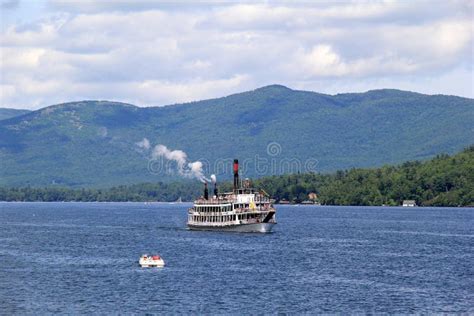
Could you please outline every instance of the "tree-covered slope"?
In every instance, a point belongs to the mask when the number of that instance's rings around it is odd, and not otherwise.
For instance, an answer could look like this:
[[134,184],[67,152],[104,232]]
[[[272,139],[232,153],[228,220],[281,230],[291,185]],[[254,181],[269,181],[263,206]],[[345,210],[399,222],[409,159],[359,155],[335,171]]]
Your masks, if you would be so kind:
[[[305,173],[304,162],[318,160],[317,171],[323,172],[356,167],[370,167],[432,157],[439,153],[455,153],[473,142],[474,100],[451,96],[432,96],[395,90],[378,90],[365,93],[330,95],[292,90],[282,86],[274,85],[222,98],[162,107],[140,108],[122,103],[102,101],[83,101],[52,106],[0,122],[0,185],[47,185],[54,183],[69,186],[104,186],[169,180],[171,176],[151,174],[148,169],[150,153],[138,148],[136,143],[144,138],[149,139],[152,145],[163,144],[170,148],[184,150],[191,160],[202,160],[211,166],[210,172],[223,173],[215,167],[216,160],[239,158],[247,161],[246,176],[261,176],[287,171],[282,160],[297,159]],[[254,162],[264,158],[268,167],[256,170]],[[267,154],[267,146],[272,143],[278,143],[273,156]],[[277,168],[269,168],[272,162]]]
[[0,108],[0,120],[8,119],[13,117],[22,115],[27,113],[31,111],[28,110],[20,109]]
[[[255,180],[254,186],[265,191],[278,201],[284,200],[298,203],[308,199],[310,193],[317,193],[319,202],[329,205],[400,205],[403,200],[412,199],[420,206],[474,206],[474,145],[453,156],[439,155],[431,160],[422,162],[418,161],[408,162],[395,166],[386,166],[375,169],[354,169],[327,174],[295,174],[266,177]],[[56,186],[40,188],[27,187],[19,188],[0,188],[0,201],[169,201],[183,200],[191,201],[202,194],[202,183],[187,180],[187,182],[159,183],[147,183],[101,189],[73,189]],[[219,190],[226,192],[232,190],[231,182],[219,183]]]
[[403,200],[415,200],[417,205],[428,206],[474,206],[474,145],[459,153],[453,156],[443,155],[438,155],[431,160],[422,162],[418,161],[406,162],[396,166],[385,166],[374,169],[353,169],[324,175],[318,174],[299,174],[276,176],[263,178],[256,181],[256,186],[264,188],[270,195],[278,200],[283,200],[299,202],[307,199],[310,192],[318,193],[320,203],[331,205],[401,205]]

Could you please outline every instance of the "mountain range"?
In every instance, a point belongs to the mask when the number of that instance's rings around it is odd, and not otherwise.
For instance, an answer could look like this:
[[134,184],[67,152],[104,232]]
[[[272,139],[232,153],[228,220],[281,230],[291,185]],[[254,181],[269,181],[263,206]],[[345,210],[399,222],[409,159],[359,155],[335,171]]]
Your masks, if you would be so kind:
[[212,172],[227,179],[230,173],[230,161],[234,158],[241,159],[244,176],[263,176],[278,173],[306,172],[311,171],[326,172],[357,167],[372,167],[412,160],[423,160],[441,153],[456,153],[474,142],[474,100],[455,96],[431,95],[388,89],[332,95],[294,90],[278,85],[271,85],[254,90],[215,99],[158,107],[139,107],[129,104],[107,101],[84,101],[59,104],[33,111],[15,112],[0,108],[0,186],[34,186],[55,185],[78,187],[105,187],[113,185],[175,180],[180,174],[175,165],[166,165],[166,171],[155,163],[150,163],[154,146],[161,144],[172,150],[182,150],[190,161],[203,160],[206,175]]

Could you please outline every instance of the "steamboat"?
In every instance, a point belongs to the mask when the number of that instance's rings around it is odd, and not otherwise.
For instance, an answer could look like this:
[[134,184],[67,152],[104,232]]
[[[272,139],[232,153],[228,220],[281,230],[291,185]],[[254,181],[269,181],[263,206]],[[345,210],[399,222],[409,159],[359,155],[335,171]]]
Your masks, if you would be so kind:
[[204,195],[195,201],[193,207],[188,210],[188,227],[193,230],[206,230],[221,231],[244,232],[258,232],[265,233],[270,232],[272,228],[276,223],[275,215],[276,211],[270,198],[263,190],[257,190],[253,188],[249,179],[245,179],[242,183],[239,179],[239,166],[237,158],[233,165],[234,180],[232,192],[219,193],[217,187],[217,182],[214,180],[214,194],[210,197],[206,181],[204,184]]

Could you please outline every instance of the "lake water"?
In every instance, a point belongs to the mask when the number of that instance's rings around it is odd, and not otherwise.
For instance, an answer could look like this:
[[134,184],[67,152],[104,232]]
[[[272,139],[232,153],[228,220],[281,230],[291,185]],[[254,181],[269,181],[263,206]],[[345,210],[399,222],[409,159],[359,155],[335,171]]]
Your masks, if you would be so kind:
[[[465,312],[474,313],[474,209],[442,208],[324,207],[310,206],[278,206],[277,223],[272,234],[247,234],[188,231],[185,224],[188,204],[96,203],[0,203],[0,314],[87,313],[152,313],[259,314],[266,313],[381,312],[402,313]],[[142,253],[160,253],[167,263],[164,269],[141,269],[137,260]]]

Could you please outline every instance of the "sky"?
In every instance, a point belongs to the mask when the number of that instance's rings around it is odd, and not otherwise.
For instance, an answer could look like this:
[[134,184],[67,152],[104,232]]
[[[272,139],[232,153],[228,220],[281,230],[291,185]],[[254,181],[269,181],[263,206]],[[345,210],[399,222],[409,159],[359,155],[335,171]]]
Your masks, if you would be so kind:
[[474,22],[474,1],[361,1],[355,2],[303,1],[247,1],[129,1],[1,0],[0,73],[0,107],[33,109],[64,102],[84,100],[115,100],[142,106],[158,106],[213,98],[255,89],[270,84],[281,84],[290,88],[332,94],[389,88],[414,91],[429,94],[446,94],[474,98]]

